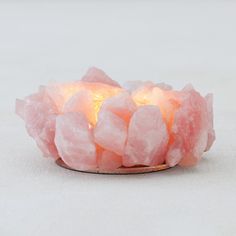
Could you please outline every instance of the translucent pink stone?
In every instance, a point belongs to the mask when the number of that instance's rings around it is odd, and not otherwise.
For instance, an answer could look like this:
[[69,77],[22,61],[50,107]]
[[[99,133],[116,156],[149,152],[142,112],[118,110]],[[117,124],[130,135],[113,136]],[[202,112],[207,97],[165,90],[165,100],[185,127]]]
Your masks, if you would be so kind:
[[46,87],[46,91],[49,96],[53,101],[56,105],[59,112],[62,112],[65,104],[69,99],[83,88],[82,84],[81,84],[77,82],[67,82],[69,83],[64,83],[52,84]]
[[182,166],[188,166],[195,165],[200,159],[205,149],[207,144],[208,126],[207,113],[207,109],[206,102],[203,97],[192,88],[193,87],[188,86],[183,90],[182,95],[181,107],[179,108],[175,114],[174,122],[172,130],[173,139],[171,143],[166,157],[166,161],[169,166],[174,166],[179,163]]
[[98,121],[94,130],[94,136],[95,142],[101,146],[103,148],[113,152],[117,154],[118,155],[123,155],[124,151],[124,148],[127,136],[127,126],[124,120],[123,120],[116,115],[109,111],[101,111],[98,117]]
[[66,113],[57,117],[56,124],[56,131],[55,142],[60,156],[67,165],[73,168],[81,170],[91,170],[97,167],[96,154],[96,149],[95,144],[93,140],[91,132],[88,126],[88,122],[84,114],[80,113]]
[[98,166],[100,170],[107,170],[111,171],[116,169],[122,166],[122,157],[118,155],[113,152],[111,152],[106,150],[102,152],[102,154],[98,160]]
[[161,89],[166,91],[171,90],[172,90],[172,87],[170,85],[163,83],[154,83],[150,81],[141,81],[135,80],[137,81],[131,81],[125,82],[124,87],[130,92],[137,92],[139,93],[140,91],[150,89],[150,90],[155,87],[157,87]]
[[129,94],[130,93],[124,92],[112,97],[105,100],[101,108],[101,112],[106,110],[110,111],[118,116],[124,120],[128,123],[132,115],[136,109],[137,108],[136,105]]
[[112,86],[121,87],[116,81],[112,80],[109,76],[105,74],[105,72],[100,69],[96,68],[97,67],[93,67],[89,69],[86,74],[82,79],[82,81],[88,82],[92,82],[101,83],[107,84]]
[[214,128],[213,117],[213,96],[212,94],[208,94],[205,98],[207,103],[208,119],[208,137],[207,146],[205,151],[208,151],[211,147],[213,144],[215,140],[215,132],[213,126]]
[[54,142],[55,134],[55,127],[56,121],[55,123],[56,117],[56,115],[51,115],[49,116],[48,116],[41,131],[38,136],[39,137],[35,137],[36,142],[38,146],[42,151],[46,157],[52,157],[56,159],[59,158],[58,152]]
[[29,96],[24,100],[16,100],[16,112],[24,119],[26,124],[26,128],[30,136],[34,138],[38,146],[46,157],[52,157],[56,159],[58,158],[57,150],[54,143],[55,129],[55,117],[58,111],[54,103],[50,98],[46,92],[44,87],[40,87],[39,92],[35,94]]
[[132,81],[128,81],[124,83],[124,87],[127,91],[132,92],[134,92],[140,89],[145,88],[151,88],[155,86],[155,84],[151,81],[145,81],[136,80]]
[[179,108],[180,104],[179,97],[179,93],[175,91],[169,91],[163,90],[158,87],[154,87],[150,93],[150,104],[155,105],[159,107],[162,114],[163,118],[167,125],[167,126],[169,133],[173,123],[175,113],[178,108]]
[[144,165],[155,165],[160,164],[164,162],[164,156],[167,150],[168,139],[169,139],[166,125],[163,120],[161,113],[158,107],[150,105],[146,105],[138,108],[131,118],[128,131],[128,135],[127,144],[125,149],[125,153],[123,159],[123,166]]
[[63,111],[64,113],[73,112],[80,112],[84,114],[90,123],[95,124],[96,122],[96,115],[94,107],[93,98],[91,92],[87,90],[83,89],[74,95],[65,103]]
[[172,86],[169,85],[165,83],[157,83],[156,86],[163,90],[169,91],[167,90],[172,90]]
[[20,99],[16,99],[15,111],[17,115],[18,115],[23,119],[24,119],[24,115],[25,103],[26,103],[25,101]]

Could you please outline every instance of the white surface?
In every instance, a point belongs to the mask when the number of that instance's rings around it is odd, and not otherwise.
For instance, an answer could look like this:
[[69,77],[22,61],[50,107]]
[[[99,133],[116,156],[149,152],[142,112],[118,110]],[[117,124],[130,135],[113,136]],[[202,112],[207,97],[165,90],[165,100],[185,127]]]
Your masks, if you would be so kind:
[[[122,1],[86,1],[77,3],[72,1],[26,2],[0,1],[0,140],[1,146],[0,169],[0,236],[51,235],[209,235],[236,235],[235,219],[236,215],[236,173],[235,169],[236,161],[236,105],[236,45],[236,3],[232,1],[196,1],[192,4],[181,1],[161,1]],[[218,140],[197,168],[191,169],[174,168],[163,172],[143,175],[119,176],[94,175],[71,172],[60,168],[51,161],[43,158],[33,142],[26,133],[21,120],[13,114],[15,97],[23,97],[34,91],[39,84],[46,84],[51,81],[67,81],[79,78],[91,64],[102,68],[115,79],[121,82],[134,79],[162,81],[172,84],[177,88],[181,88],[185,83],[192,82],[196,88],[204,93],[213,92],[215,96],[215,125]]]

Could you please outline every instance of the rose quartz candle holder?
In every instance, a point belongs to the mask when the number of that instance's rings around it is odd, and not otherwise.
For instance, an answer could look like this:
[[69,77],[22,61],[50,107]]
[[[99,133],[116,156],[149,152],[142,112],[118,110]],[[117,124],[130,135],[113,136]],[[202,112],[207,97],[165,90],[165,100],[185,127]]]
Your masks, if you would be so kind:
[[16,112],[25,122],[27,132],[36,142],[45,157],[53,158],[58,165],[67,169],[93,173],[119,174],[144,173],[164,170],[177,165],[186,167],[196,165],[200,160],[204,152],[210,149],[215,139],[215,134],[213,126],[213,95],[209,94],[203,97],[189,84],[180,91],[173,90],[170,86],[162,83],[158,84],[149,81],[145,82],[137,81],[127,82],[123,87],[113,80],[101,70],[96,68],[90,68],[86,74],[78,81],[41,86],[38,91],[22,100],[16,99]]

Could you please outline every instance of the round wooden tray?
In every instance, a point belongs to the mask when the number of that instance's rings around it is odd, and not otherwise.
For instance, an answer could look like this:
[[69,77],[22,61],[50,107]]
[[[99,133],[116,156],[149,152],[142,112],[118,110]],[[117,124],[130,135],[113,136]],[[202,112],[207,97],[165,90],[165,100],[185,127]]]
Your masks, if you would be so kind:
[[100,170],[98,169],[85,171],[74,169],[68,166],[64,163],[62,159],[58,159],[54,162],[61,167],[71,170],[76,171],[88,173],[99,174],[138,174],[155,172],[165,170],[169,168],[171,168],[166,164],[165,164],[154,166],[147,167],[143,166],[131,167],[121,167],[113,171],[105,170]]

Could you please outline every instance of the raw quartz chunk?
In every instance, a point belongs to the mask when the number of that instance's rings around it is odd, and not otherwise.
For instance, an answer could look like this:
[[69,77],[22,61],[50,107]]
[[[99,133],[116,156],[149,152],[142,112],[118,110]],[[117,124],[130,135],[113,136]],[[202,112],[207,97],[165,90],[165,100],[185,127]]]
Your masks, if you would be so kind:
[[124,87],[127,91],[131,93],[140,89],[145,88],[151,88],[155,86],[155,84],[151,81],[144,81],[136,80],[134,81],[128,81],[124,83]]
[[158,87],[154,87],[152,90],[150,101],[151,101],[151,104],[158,106],[162,114],[163,118],[166,123],[169,133],[171,134],[170,130],[171,130],[173,124],[174,118],[175,113],[180,106],[180,104],[179,93],[175,91],[165,91],[161,89]]
[[92,134],[88,126],[88,122],[84,114],[78,112],[76,113],[69,113],[63,114],[58,116],[56,120],[56,129],[55,142],[60,156],[65,163],[72,168],[80,170],[92,170],[97,167],[96,154],[96,147],[92,137]]
[[44,156],[48,157],[52,157],[55,159],[59,158],[58,152],[54,142],[55,134],[56,115],[49,115],[47,119],[44,124],[44,126],[38,136],[38,137],[35,138],[37,144],[44,154]]
[[132,115],[136,109],[136,105],[132,99],[128,92],[123,92],[121,93],[105,100],[101,108],[101,112],[106,111],[110,111],[116,115],[121,118],[128,124],[129,121]]
[[168,90],[172,90],[172,86],[169,85],[165,83],[158,83],[157,82],[156,87],[158,87],[163,90],[170,91]]
[[86,82],[95,83],[93,82],[106,84],[117,87],[122,87],[117,82],[113,80],[103,71],[102,70],[95,67],[90,67],[85,75],[81,80]]
[[124,148],[127,136],[127,125],[124,120],[123,120],[116,115],[109,111],[101,111],[99,114],[97,123],[95,128],[94,129],[94,138],[95,142],[103,148],[122,156],[124,152]]
[[63,111],[64,113],[73,112],[79,112],[83,113],[91,124],[95,124],[96,122],[96,115],[93,102],[93,98],[91,92],[83,89],[70,98],[68,102],[65,105]]
[[136,165],[147,165],[145,166],[162,164],[164,161],[164,157],[167,150],[168,139],[169,139],[167,130],[166,125],[163,120],[161,113],[158,107],[149,105],[139,107],[132,117],[129,124],[127,144],[125,149],[125,153],[123,159],[123,165],[128,167]]
[[147,88],[152,89],[150,88],[157,87],[163,90],[172,90],[172,87],[170,85],[163,83],[154,83],[151,81],[143,81],[138,80],[134,81],[128,81],[124,83],[124,88],[128,91],[132,93],[133,92],[139,90],[137,89]]
[[213,119],[213,96],[212,94],[208,94],[205,98],[206,99],[208,115],[208,137],[207,146],[205,151],[208,151],[211,147],[213,144],[215,140],[215,132],[213,126],[214,128]]
[[98,159],[98,168],[101,170],[111,171],[116,169],[122,166],[122,157],[118,155],[113,152],[106,150],[104,150],[101,155]]
[[43,153],[45,157],[52,157],[57,160],[58,154],[56,147],[54,143],[55,131],[55,121],[56,115],[58,111],[55,104],[50,98],[46,92],[45,87],[40,87],[39,92],[30,96],[26,97],[25,100],[16,100],[16,112],[20,117],[24,119],[27,131],[29,135],[35,139],[36,143]]
[[208,116],[207,105],[205,99],[197,92],[191,87],[187,86],[182,92],[182,97],[181,106],[175,114],[174,123],[172,129],[172,133],[174,138],[171,143],[166,157],[166,161],[168,165],[172,167],[178,164],[182,166],[191,166],[197,164],[201,157],[207,145],[208,133]]
[[24,120],[25,116],[24,115],[25,111],[24,113],[25,102],[26,103],[25,101],[20,99],[16,99],[15,109],[15,113]]
[[82,84],[75,82],[67,82],[69,83],[65,83],[51,84],[46,87],[46,90],[51,99],[53,100],[56,105],[59,112],[61,113],[63,110],[65,103],[74,95],[78,92],[83,89],[83,88]]
[[173,123],[174,115],[176,111],[180,105],[178,92],[170,90],[164,90],[159,87],[158,87],[154,85],[148,84],[144,86],[143,86],[132,92],[132,97],[137,106],[153,105],[158,106],[162,114],[164,120],[167,126],[169,132],[169,134]]

